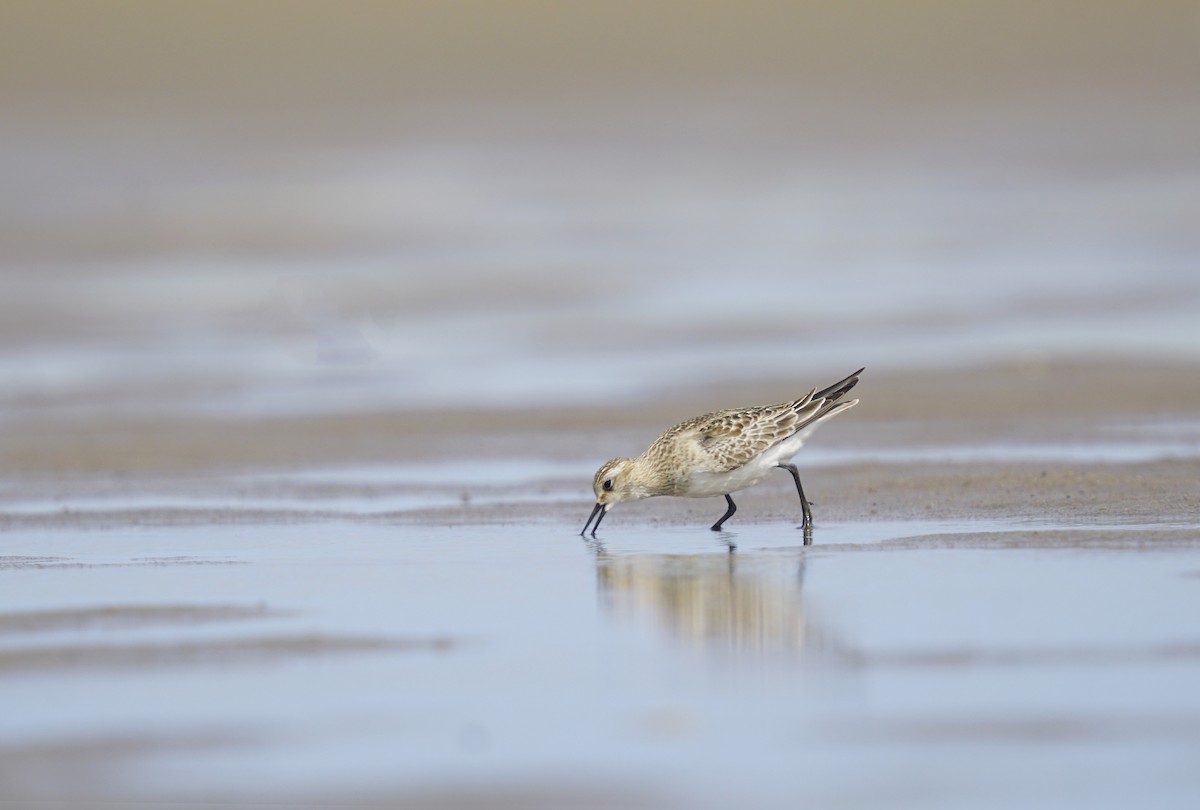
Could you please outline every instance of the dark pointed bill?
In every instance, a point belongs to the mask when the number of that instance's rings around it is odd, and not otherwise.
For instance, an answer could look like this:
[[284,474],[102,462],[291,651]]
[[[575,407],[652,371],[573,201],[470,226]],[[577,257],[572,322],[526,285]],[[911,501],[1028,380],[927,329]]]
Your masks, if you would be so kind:
[[587,534],[589,526],[591,525],[594,518],[595,524],[592,528],[591,536],[594,536],[605,513],[604,505],[600,503],[596,503],[583,529],[580,533],[580,537]]

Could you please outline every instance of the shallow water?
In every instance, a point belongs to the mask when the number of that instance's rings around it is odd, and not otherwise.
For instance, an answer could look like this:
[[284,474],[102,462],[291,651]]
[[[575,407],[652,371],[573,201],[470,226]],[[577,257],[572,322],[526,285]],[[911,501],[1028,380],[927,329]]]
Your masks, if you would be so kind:
[[[150,128],[137,119],[107,122],[112,132],[44,135],[33,121],[0,139],[0,168],[72,162],[79,168],[44,181],[38,206],[13,182],[0,193],[0,208],[13,220],[0,268],[6,287],[0,343],[1,416],[106,412],[243,417],[425,407],[510,407],[637,401],[683,386],[774,377],[797,391],[858,366],[900,372],[999,360],[1037,363],[1065,353],[1197,358],[1196,188],[1195,148],[1176,104],[1146,112],[1109,157],[1064,170],[1073,148],[1056,143],[1058,130],[1086,139],[1133,116],[1116,101],[1064,112],[1038,101],[948,107],[906,136],[881,127],[856,151],[780,136],[779,120],[717,95],[659,110],[617,101],[520,103],[507,110],[472,107],[434,133],[399,131],[363,142],[348,120],[348,149],[264,148],[252,140],[199,138],[186,116]],[[729,140],[697,138],[695,118],[722,120]],[[599,119],[641,135],[615,140],[585,123]],[[1146,156],[1175,138],[1173,151],[1159,162]],[[856,131],[876,123],[869,117],[843,123]],[[581,123],[561,130],[560,120],[577,115]]]
[[939,548],[933,540],[863,554],[852,550],[900,537],[1024,528],[966,523],[830,524],[805,549],[793,528],[760,524],[723,537],[699,529],[619,529],[585,543],[572,527],[370,527],[334,524],[285,527],[30,531],[3,537],[6,617],[51,612],[31,631],[0,624],[4,781],[11,796],[193,799],[216,796],[346,796],[521,785],[625,788],[696,806],[828,804],[953,806],[1187,804],[1197,789],[1193,754],[1200,742],[1200,634],[1200,547],[1185,542],[1147,552],[1131,527],[1129,546],[1042,548],[1032,532],[1006,549]]

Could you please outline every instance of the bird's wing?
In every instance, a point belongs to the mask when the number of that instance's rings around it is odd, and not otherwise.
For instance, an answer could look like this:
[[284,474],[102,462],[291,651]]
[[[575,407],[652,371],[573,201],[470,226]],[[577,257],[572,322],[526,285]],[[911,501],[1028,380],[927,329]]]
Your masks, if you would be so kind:
[[740,410],[722,411],[693,420],[689,433],[698,446],[697,461],[704,472],[723,473],[738,468],[777,443],[796,433],[820,410],[825,400],[812,400],[810,396],[780,405]]

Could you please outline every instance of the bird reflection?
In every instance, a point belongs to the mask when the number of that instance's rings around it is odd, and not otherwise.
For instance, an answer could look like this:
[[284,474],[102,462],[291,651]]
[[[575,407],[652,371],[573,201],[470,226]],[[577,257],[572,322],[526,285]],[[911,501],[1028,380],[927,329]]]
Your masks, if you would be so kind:
[[802,590],[806,561],[793,555],[773,554],[751,557],[735,554],[672,555],[650,554],[610,555],[597,546],[597,578],[601,602],[615,618],[654,623],[681,642],[736,651],[798,651],[819,644],[819,636],[806,613]]

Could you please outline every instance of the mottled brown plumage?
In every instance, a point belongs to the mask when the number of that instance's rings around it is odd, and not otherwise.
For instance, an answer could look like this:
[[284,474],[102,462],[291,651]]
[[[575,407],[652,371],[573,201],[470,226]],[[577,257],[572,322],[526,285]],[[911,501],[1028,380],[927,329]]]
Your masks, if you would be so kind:
[[792,473],[801,499],[805,526],[811,525],[811,514],[795,467],[787,462],[819,422],[855,405],[859,400],[840,402],[841,397],[857,383],[861,370],[819,392],[814,389],[804,397],[777,405],[725,410],[694,417],[668,429],[637,458],[616,458],[603,465],[594,477],[593,487],[598,500],[588,524],[596,518],[596,527],[609,508],[617,503],[662,495],[697,497],[724,495],[730,509],[712,528],[717,531],[736,508],[728,493],[759,483],[770,469],[778,467]]

